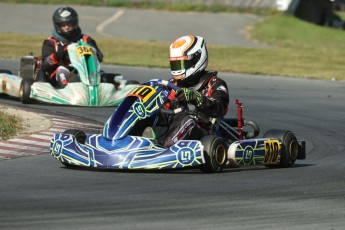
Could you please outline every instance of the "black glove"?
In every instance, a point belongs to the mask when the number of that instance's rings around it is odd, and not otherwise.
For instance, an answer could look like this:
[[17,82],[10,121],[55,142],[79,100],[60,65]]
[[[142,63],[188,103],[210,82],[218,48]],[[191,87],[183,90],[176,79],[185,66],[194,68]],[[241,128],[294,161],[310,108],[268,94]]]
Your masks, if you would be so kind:
[[201,106],[203,103],[203,97],[201,93],[195,90],[186,88],[179,88],[176,92],[175,96],[178,101],[182,103],[191,103],[195,105],[197,107],[201,107]]

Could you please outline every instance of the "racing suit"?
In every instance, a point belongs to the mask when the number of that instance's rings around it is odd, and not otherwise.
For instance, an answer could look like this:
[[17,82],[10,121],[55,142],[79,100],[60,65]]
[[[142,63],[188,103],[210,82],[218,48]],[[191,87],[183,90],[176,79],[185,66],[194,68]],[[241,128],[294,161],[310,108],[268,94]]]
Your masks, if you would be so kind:
[[67,68],[70,63],[68,56],[67,46],[72,43],[78,42],[79,41],[83,41],[87,43],[93,47],[97,50],[97,56],[100,62],[103,60],[103,55],[97,45],[94,39],[93,39],[88,35],[86,35],[79,33],[79,35],[72,39],[68,40],[60,36],[55,36],[53,32],[53,36],[48,38],[44,40],[42,48],[42,65],[40,70],[38,73],[37,81],[45,81],[50,82],[53,86],[57,87],[58,85],[57,81],[55,77],[57,70],[59,66],[63,66]]
[[[211,133],[212,124],[206,119],[198,119],[199,115],[201,115],[205,118],[218,118],[224,116],[228,110],[229,99],[228,88],[224,80],[217,77],[217,72],[205,71],[200,74],[199,80],[196,84],[190,85],[179,84],[179,82],[175,82],[179,88],[188,87],[201,93],[203,98],[202,105],[197,108],[198,116],[193,116],[182,112],[167,118],[166,119],[168,126],[168,131],[158,138],[158,142],[168,147],[182,139],[189,140],[200,140],[202,137]],[[166,108],[174,108],[174,95],[171,93],[170,103],[166,104]],[[174,83],[174,79],[169,80]]]

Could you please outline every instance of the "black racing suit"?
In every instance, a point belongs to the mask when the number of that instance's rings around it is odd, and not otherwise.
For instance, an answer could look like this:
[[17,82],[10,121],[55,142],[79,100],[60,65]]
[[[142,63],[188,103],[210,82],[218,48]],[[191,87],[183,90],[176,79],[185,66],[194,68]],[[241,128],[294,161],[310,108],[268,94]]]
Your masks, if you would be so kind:
[[67,46],[72,43],[78,42],[79,41],[83,41],[93,47],[97,50],[97,56],[100,62],[103,60],[103,55],[97,45],[94,39],[93,39],[88,35],[81,34],[74,39],[69,40],[64,42],[59,40],[53,36],[48,38],[44,40],[42,48],[42,65],[40,70],[38,74],[38,81],[42,80],[49,82],[54,86],[56,86],[57,82],[55,77],[56,71],[59,66],[63,66],[67,67],[70,63],[68,56]]
[[[196,111],[205,118],[216,118],[223,117],[228,112],[229,96],[227,84],[221,79],[217,77],[217,72],[205,71],[200,74],[199,81],[195,84],[190,85],[179,84],[177,81],[177,86],[181,88],[183,87],[192,88],[200,92],[203,96],[203,103]],[[158,138],[159,142],[167,147],[171,146],[179,140],[183,139],[188,140],[200,140],[202,137],[211,133],[211,124],[204,119],[196,119],[192,116],[182,112],[167,118],[167,122],[169,127],[167,132]],[[168,103],[167,107],[174,107],[173,99],[170,106]],[[175,80],[169,80],[173,82]]]

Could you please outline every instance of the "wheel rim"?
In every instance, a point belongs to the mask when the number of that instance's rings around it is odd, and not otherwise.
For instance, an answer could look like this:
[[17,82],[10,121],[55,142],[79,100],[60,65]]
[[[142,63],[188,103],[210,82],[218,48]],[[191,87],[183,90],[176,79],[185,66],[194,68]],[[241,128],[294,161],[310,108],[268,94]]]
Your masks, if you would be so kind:
[[291,141],[289,148],[289,154],[291,158],[291,159],[295,160],[297,158],[298,152],[298,145],[297,140],[293,139],[295,140]]
[[226,155],[227,155],[225,146],[223,145],[218,145],[215,151],[215,159],[218,165],[222,165],[225,164],[226,160]]
[[23,96],[23,87],[20,87],[19,94],[21,99]]

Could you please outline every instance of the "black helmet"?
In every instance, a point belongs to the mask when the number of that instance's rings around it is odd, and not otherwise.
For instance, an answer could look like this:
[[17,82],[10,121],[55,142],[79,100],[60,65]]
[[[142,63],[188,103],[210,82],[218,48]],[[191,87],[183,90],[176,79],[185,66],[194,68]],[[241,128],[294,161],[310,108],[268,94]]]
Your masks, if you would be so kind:
[[[54,11],[52,19],[53,21],[54,27],[58,34],[68,39],[75,34],[76,31],[79,30],[79,26],[78,15],[76,11],[72,8],[67,6],[62,6],[64,7],[60,7]],[[73,29],[67,32],[61,30],[61,26],[65,24],[70,24],[73,28]]]

